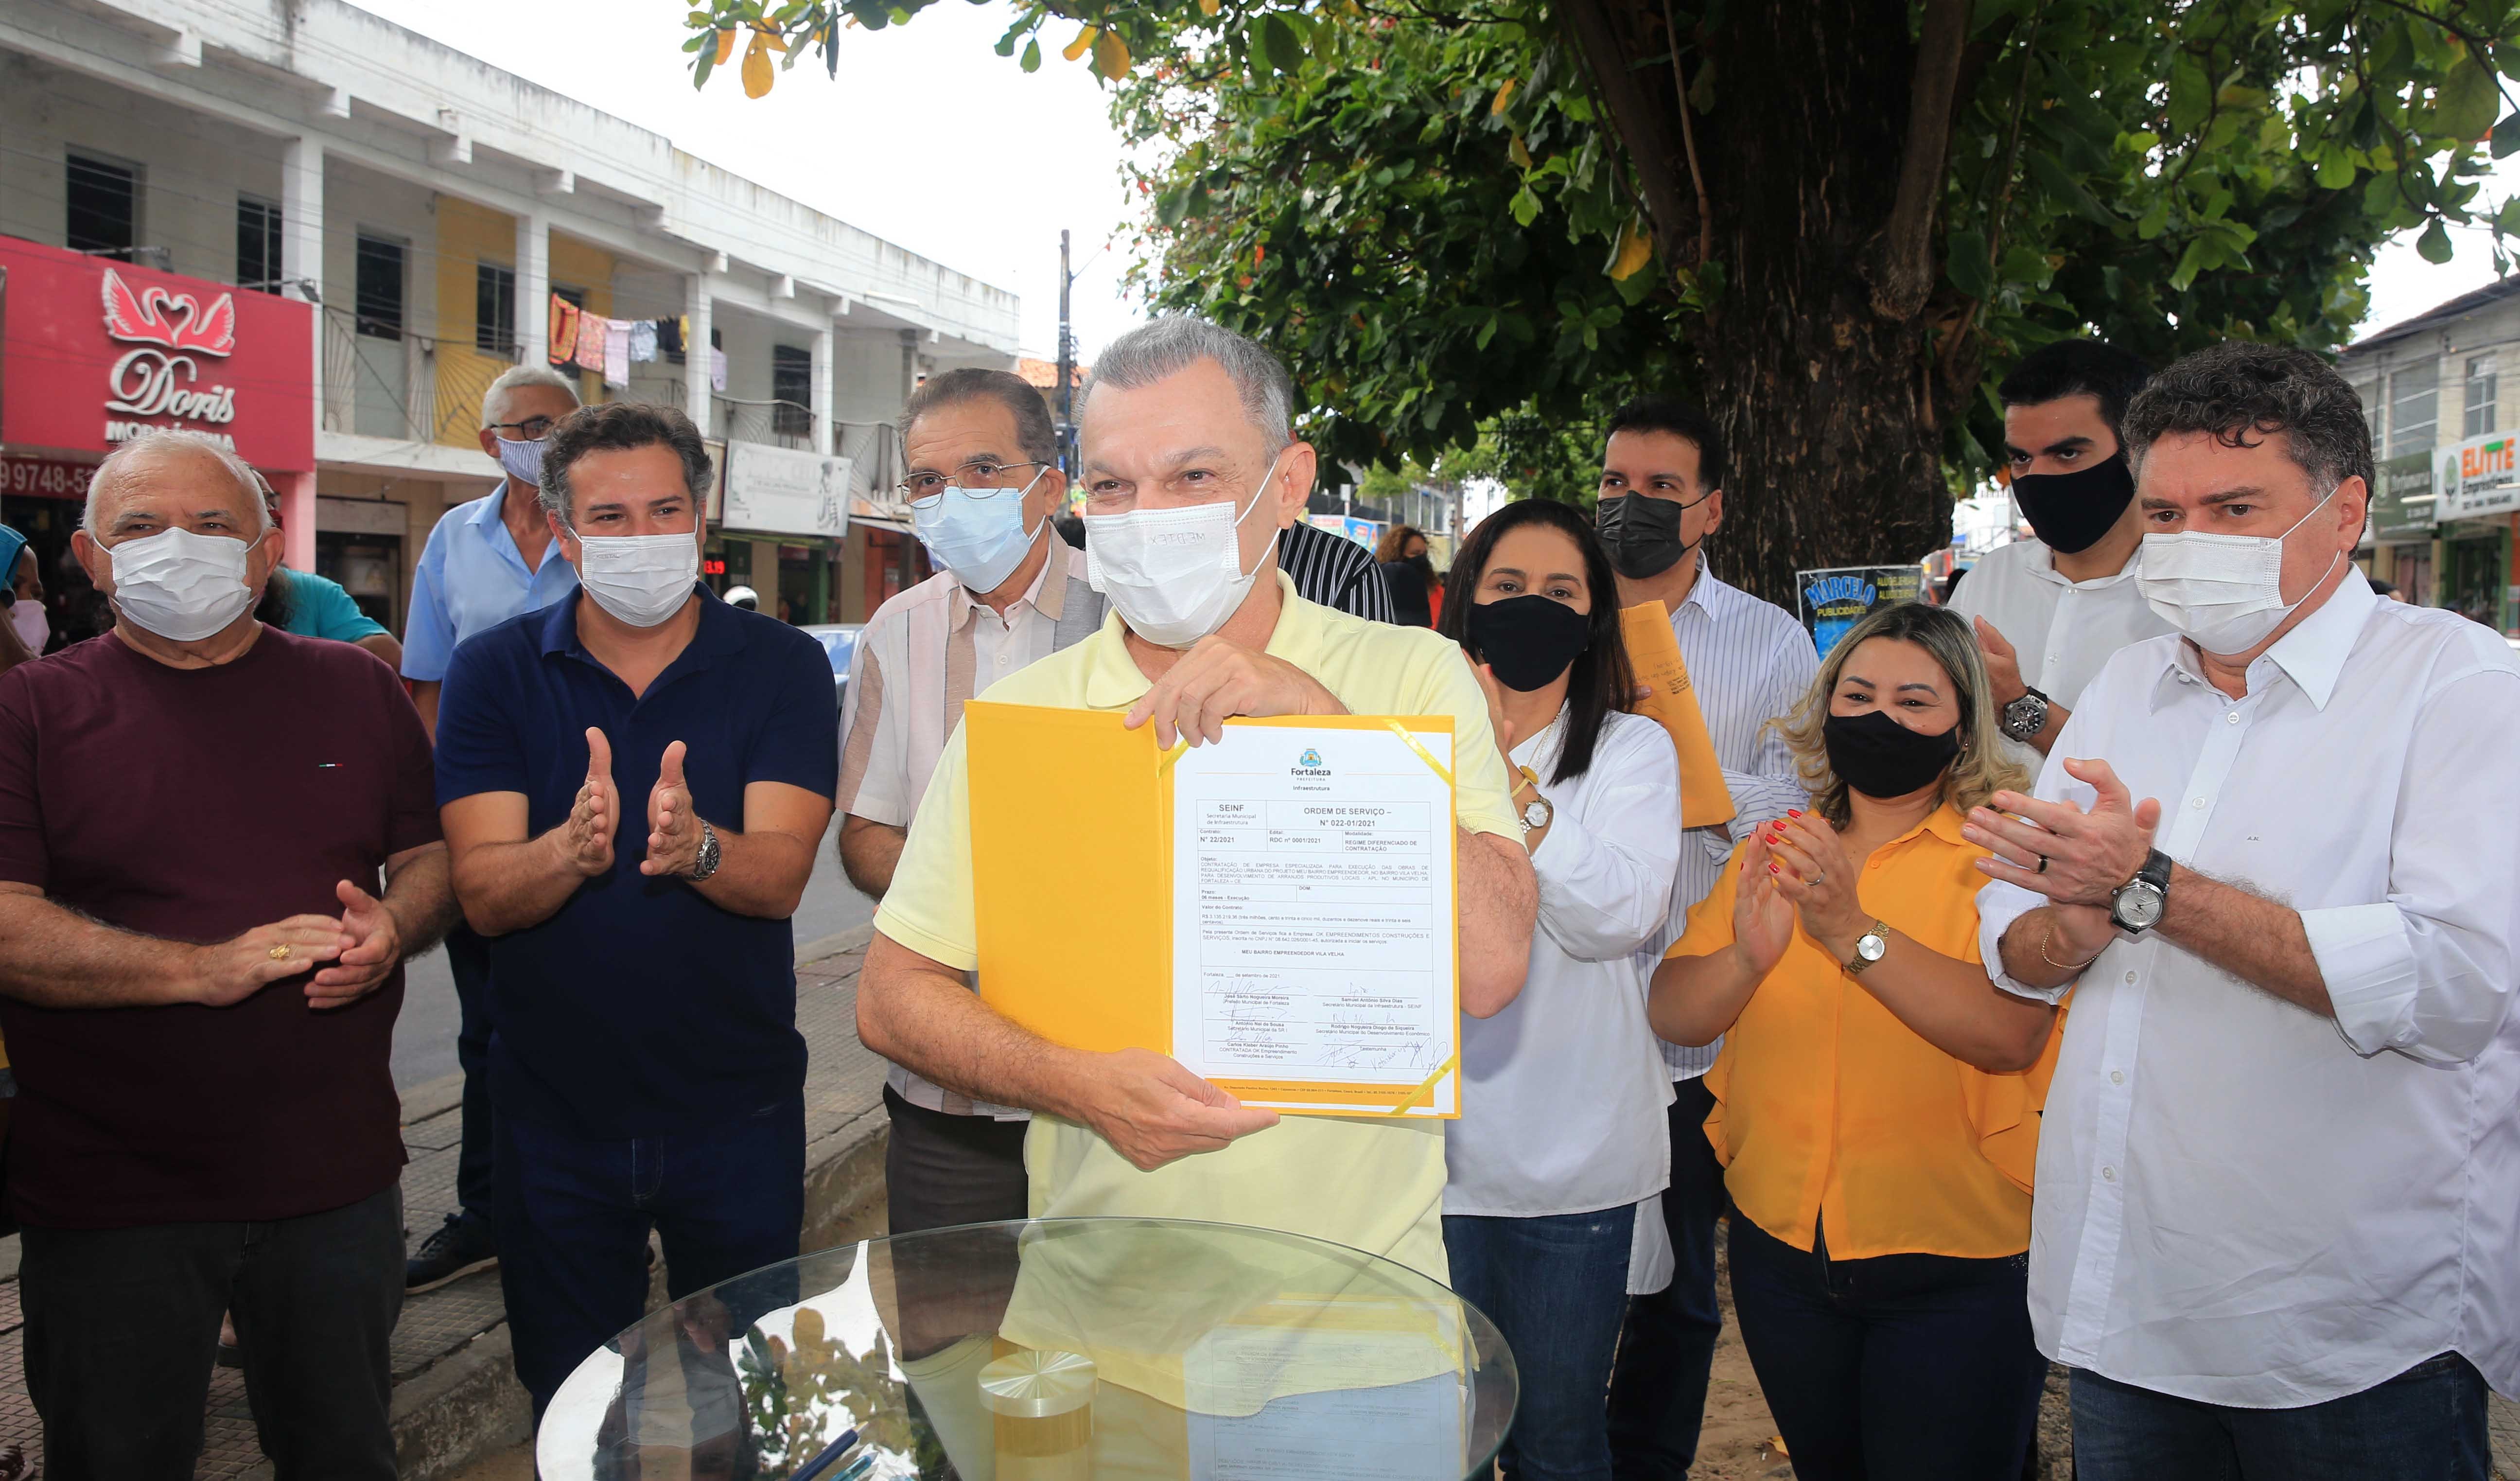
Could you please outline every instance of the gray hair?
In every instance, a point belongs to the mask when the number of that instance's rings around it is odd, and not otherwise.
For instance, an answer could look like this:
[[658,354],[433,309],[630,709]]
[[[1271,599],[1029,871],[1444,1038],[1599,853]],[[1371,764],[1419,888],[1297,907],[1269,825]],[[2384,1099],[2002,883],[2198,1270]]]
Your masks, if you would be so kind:
[[625,400],[581,408],[555,426],[544,461],[537,502],[564,527],[574,529],[570,472],[575,463],[591,453],[663,446],[673,451],[682,463],[687,493],[704,510],[706,491],[714,477],[714,467],[698,427],[680,408]]
[[264,495],[265,485],[259,474],[221,440],[201,432],[177,428],[154,428],[129,439],[101,461],[89,479],[81,525],[91,538],[101,538],[97,520],[101,493],[112,476],[119,475],[127,465],[169,453],[195,450],[212,458],[229,473],[253,509],[264,532],[273,526]]
[[2230,340],[2189,354],[2156,375],[2128,406],[2122,436],[2132,469],[2138,471],[2152,444],[2167,435],[2207,432],[2228,448],[2253,447],[2272,434],[2284,433],[2286,451],[2323,498],[2349,478],[2361,476],[2370,488],[2374,473],[2370,434],[2360,400],[2351,385],[2323,359],[2299,347]]
[[481,427],[488,428],[497,422],[493,408],[512,390],[526,386],[548,386],[565,392],[573,405],[581,403],[576,387],[566,377],[545,365],[527,363],[515,366],[501,373],[484,391],[481,404]]
[[1057,434],[1048,405],[1039,389],[1008,371],[967,367],[950,370],[927,379],[908,400],[900,420],[901,434],[906,438],[918,419],[948,406],[991,399],[1004,405],[1013,418],[1020,452],[1025,461],[1056,466],[1058,461]]
[[1123,389],[1138,389],[1172,377],[1204,360],[1216,362],[1237,387],[1246,419],[1262,433],[1268,454],[1275,455],[1291,442],[1290,412],[1293,385],[1280,359],[1253,339],[1192,316],[1167,316],[1153,320],[1111,342],[1098,358],[1077,408],[1080,424],[1093,391],[1104,382]]

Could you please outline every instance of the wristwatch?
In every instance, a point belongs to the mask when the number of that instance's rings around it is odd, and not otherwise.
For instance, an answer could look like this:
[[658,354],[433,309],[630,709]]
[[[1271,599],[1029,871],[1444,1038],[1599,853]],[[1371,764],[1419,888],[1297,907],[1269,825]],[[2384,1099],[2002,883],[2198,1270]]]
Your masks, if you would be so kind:
[[699,821],[701,835],[694,867],[682,876],[693,882],[704,881],[714,875],[720,867],[722,859],[720,841],[713,828],[704,820]]
[[1876,920],[1869,930],[1855,942],[1854,954],[1843,964],[1843,969],[1848,976],[1857,976],[1886,955],[1890,927],[1886,921]]
[[1553,820],[1553,806],[1537,790],[1538,775],[1528,766],[1517,766],[1521,781],[1514,790],[1518,792],[1528,785],[1532,790],[1532,801],[1523,808],[1517,819],[1522,832],[1527,836],[1530,832],[1549,827]]
[[2028,744],[2046,728],[2052,700],[2036,688],[2026,688],[2024,694],[2004,705],[2001,714],[2000,727],[2003,734],[2015,740]]
[[2152,850],[2133,879],[2113,891],[2110,897],[2110,917],[2118,927],[2132,934],[2139,935],[2157,923],[2164,913],[2173,865],[2171,858],[2158,850]]

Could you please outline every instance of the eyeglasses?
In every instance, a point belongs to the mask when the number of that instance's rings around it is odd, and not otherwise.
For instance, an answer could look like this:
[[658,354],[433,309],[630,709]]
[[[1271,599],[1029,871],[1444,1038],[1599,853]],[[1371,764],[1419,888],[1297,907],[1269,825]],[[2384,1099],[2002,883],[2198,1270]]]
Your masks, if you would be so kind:
[[512,440],[538,441],[547,436],[556,425],[553,418],[537,416],[519,422],[488,424],[488,428],[496,432],[504,432],[512,428],[518,432],[519,436],[503,439]]
[[[915,509],[932,509],[939,504],[948,485],[962,486],[973,499],[985,499],[1000,494],[1022,494],[1034,479],[1023,476],[1026,470],[1046,470],[1050,465],[1037,462],[1003,464],[983,459],[962,465],[950,474],[935,472],[915,472],[894,486],[897,492]],[[1002,485],[998,480],[1013,477],[1021,481]]]

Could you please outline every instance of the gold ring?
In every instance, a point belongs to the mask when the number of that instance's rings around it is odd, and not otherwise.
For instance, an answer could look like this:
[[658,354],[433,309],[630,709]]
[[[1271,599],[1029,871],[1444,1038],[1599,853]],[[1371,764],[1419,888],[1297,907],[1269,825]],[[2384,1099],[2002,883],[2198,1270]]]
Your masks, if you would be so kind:
[[290,959],[292,955],[292,949],[290,945],[284,943],[270,948],[268,954],[271,960],[278,961],[285,961]]

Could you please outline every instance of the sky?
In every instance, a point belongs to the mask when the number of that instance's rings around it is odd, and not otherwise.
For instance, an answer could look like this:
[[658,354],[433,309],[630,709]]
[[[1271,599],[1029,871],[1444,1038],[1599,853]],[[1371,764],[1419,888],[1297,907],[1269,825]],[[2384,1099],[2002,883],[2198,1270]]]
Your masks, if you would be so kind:
[[1107,120],[1108,93],[1082,63],[1062,62],[1054,46],[1035,74],[991,51],[1014,9],[1005,2],[935,4],[909,25],[877,32],[845,28],[836,79],[808,54],[760,100],[747,99],[731,65],[695,92],[680,49],[688,6],[671,0],[531,0],[531,23],[519,23],[520,0],[353,0],[364,10],[672,139],[676,146],[908,248],[1020,294],[1022,352],[1048,359],[1056,352],[1058,231],[1073,232],[1073,318],[1084,360],[1145,317],[1122,293],[1128,214],[1117,170],[1121,142]]
[[[1005,0],[932,5],[908,25],[878,32],[846,29],[836,80],[807,56],[761,100],[746,99],[731,67],[696,93],[685,70],[683,6],[673,0],[532,0],[533,24],[518,24],[518,0],[355,0],[368,11],[666,136],[683,149],[1022,297],[1022,351],[1047,358],[1056,351],[1058,230],[1071,229],[1077,265],[1073,313],[1084,361],[1146,315],[1124,292],[1127,226],[1135,217],[1116,171],[1122,145],[1106,114],[1110,95],[1083,65],[1058,58],[1066,34],[1054,35],[1041,70],[1030,75],[990,50],[1014,9]],[[2452,262],[2434,266],[2416,255],[2411,232],[2383,247],[2373,268],[2366,331],[2395,323],[2494,279],[2487,232],[2454,229]],[[2520,187],[2520,169],[2498,169],[2485,194],[2491,201]]]

